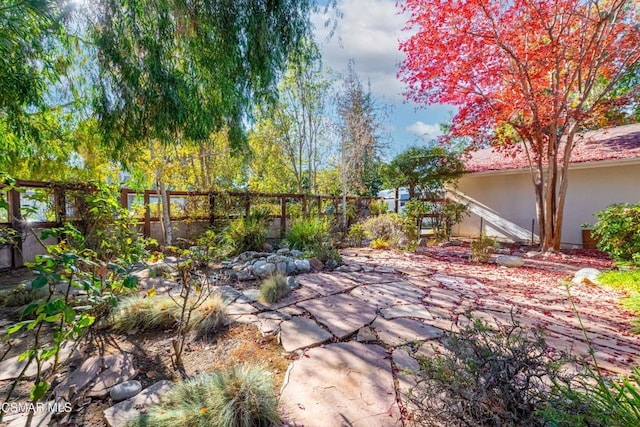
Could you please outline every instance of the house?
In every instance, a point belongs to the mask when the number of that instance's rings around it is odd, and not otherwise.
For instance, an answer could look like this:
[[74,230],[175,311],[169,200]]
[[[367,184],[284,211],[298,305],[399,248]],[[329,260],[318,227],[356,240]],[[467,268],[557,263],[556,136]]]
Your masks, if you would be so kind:
[[[637,203],[640,199],[640,124],[622,126],[586,132],[576,136],[576,144],[571,158],[567,196],[565,205],[562,235],[562,246],[582,246],[581,224],[595,222],[594,213],[612,204],[623,202]],[[521,152],[514,157],[506,156],[488,147],[472,153],[466,164],[467,173],[460,179],[458,189],[449,196],[468,204],[471,215],[454,228],[453,232],[460,236],[474,237],[479,235],[481,227],[487,235],[520,242],[538,241],[538,227],[536,215],[534,190],[525,154]]]
[[397,188],[397,194],[395,189],[390,189],[382,190],[378,193],[378,197],[383,198],[386,204],[388,212],[395,212],[397,202],[398,213],[403,213],[406,202],[410,199],[408,190],[403,187]]

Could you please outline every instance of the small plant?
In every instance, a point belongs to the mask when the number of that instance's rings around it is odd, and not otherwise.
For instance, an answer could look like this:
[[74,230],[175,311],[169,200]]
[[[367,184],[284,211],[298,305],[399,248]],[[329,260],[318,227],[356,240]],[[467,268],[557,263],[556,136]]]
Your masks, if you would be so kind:
[[374,249],[388,249],[390,245],[389,246],[389,242],[383,239],[375,239],[371,241],[371,247]]
[[472,254],[472,260],[476,262],[484,263],[488,262],[491,256],[495,251],[496,240],[483,234],[479,238],[479,239],[470,243],[470,247]]
[[617,262],[634,264],[640,266],[640,203],[634,204],[624,203],[626,204],[615,204],[595,214],[598,219],[593,229],[592,234],[598,241],[597,247],[609,255]]
[[514,319],[508,324],[494,327],[476,319],[470,319],[470,323],[456,334],[452,334],[442,340],[447,352],[437,357],[419,357],[420,370],[416,375],[416,386],[409,392],[409,400],[416,409],[412,415],[415,425],[426,426],[446,425],[475,426],[537,426],[560,425],[598,425],[583,422],[596,414],[584,395],[574,391],[572,384],[580,375],[572,372],[575,360],[566,354],[550,351],[544,340],[541,330],[521,327]]
[[319,217],[311,217],[307,218],[301,218],[293,222],[286,235],[286,242],[290,248],[305,251],[312,251],[321,243],[330,240],[329,232],[330,228],[329,222]]
[[[638,316],[640,313],[640,270],[627,270],[623,271],[619,270],[615,270],[602,273],[598,276],[598,280],[605,286],[618,290],[624,291],[627,295],[626,297],[622,299],[622,305],[634,311]],[[633,331],[636,333],[640,332],[640,319],[633,320]]]
[[290,289],[287,283],[286,277],[280,274],[276,274],[262,281],[260,289],[260,298],[262,302],[271,304],[277,302],[289,293]]
[[382,200],[378,199],[376,200],[371,200],[369,207],[370,215],[373,216],[378,216],[387,213],[388,209],[388,206],[385,200]]
[[349,244],[357,247],[362,246],[364,241],[366,238],[366,234],[362,223],[358,223],[352,224],[349,230],[347,237]]
[[[33,335],[32,345],[19,355],[19,361],[27,361],[25,367],[14,381],[3,402],[9,402],[13,392],[29,366],[34,362],[37,373],[30,394],[31,401],[36,402],[43,399],[49,391],[51,377],[55,375],[60,363],[60,350],[69,342],[77,342],[85,336],[97,318],[105,314],[123,291],[137,288],[137,279],[127,274],[126,269],[115,263],[102,261],[95,252],[87,249],[78,250],[68,241],[82,241],[82,234],[67,222],[63,227],[46,230],[40,237],[33,235],[40,242],[50,236],[56,237],[60,241],[57,245],[45,246],[47,254],[37,256],[34,262],[28,265],[36,275],[31,284],[31,292],[45,294],[44,298],[30,302],[21,313],[23,320],[8,327],[5,334],[10,337],[20,331],[30,331]],[[82,290],[89,294],[80,300],[74,296],[74,290]],[[47,373],[43,369],[43,364],[51,360],[52,366]],[[52,331],[51,339],[45,339],[45,331]],[[0,422],[4,412],[0,413]]]
[[363,223],[363,227],[368,237],[375,241],[386,241],[389,247],[406,247],[417,241],[418,235],[418,229],[414,221],[410,219],[394,213],[388,213],[380,216],[370,218]]
[[225,239],[232,248],[232,255],[236,255],[248,251],[260,251],[266,241],[269,216],[262,210],[253,210],[248,216],[235,219],[229,225],[224,232]]
[[177,384],[163,397],[161,403],[149,409],[148,413],[129,423],[128,426],[182,427],[199,426],[228,427],[266,427],[278,424],[277,402],[270,373],[260,366],[238,365],[223,371],[217,371],[211,374],[197,377]]

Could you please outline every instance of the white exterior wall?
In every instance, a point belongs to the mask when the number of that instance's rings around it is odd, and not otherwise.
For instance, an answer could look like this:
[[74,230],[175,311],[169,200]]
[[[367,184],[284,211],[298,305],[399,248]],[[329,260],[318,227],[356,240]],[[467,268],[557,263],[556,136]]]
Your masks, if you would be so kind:
[[[462,177],[458,187],[462,200],[470,205],[472,215],[454,229],[454,233],[460,236],[478,236],[480,231],[480,218],[482,215],[485,234],[521,242],[528,242],[531,238],[532,219],[535,219],[535,238],[537,242],[538,228],[535,207],[535,200],[532,182],[528,171],[509,171],[468,174]],[[582,245],[581,224],[595,222],[594,213],[614,203],[626,202],[633,203],[640,201],[640,162],[611,161],[576,165],[571,167],[569,175],[569,184],[564,213],[562,241],[564,245]]]

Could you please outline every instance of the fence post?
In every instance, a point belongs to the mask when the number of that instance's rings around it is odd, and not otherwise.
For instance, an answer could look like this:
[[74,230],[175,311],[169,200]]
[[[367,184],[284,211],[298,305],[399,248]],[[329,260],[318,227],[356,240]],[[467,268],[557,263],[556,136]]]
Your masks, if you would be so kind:
[[211,190],[208,195],[209,205],[209,221],[211,226],[213,226],[215,221],[215,198],[214,194]]
[[150,204],[150,196],[151,190],[144,190],[144,200],[143,200],[145,211],[144,216],[144,220],[143,235],[147,238],[151,238],[151,227]]
[[121,188],[120,191],[120,204],[123,209],[129,210],[128,199],[128,190],[125,188]]
[[54,198],[55,214],[56,222],[59,227],[65,219],[66,215],[66,198],[64,189],[59,186],[55,186],[53,193]]
[[18,234],[15,244],[12,248],[11,264],[13,270],[23,266],[22,246],[23,238],[23,228],[21,224],[22,217],[21,212],[20,193],[12,188],[7,194],[9,206],[9,211],[10,227],[14,229]]
[[317,196],[318,208],[318,215],[321,216],[322,216],[323,212],[322,207],[322,198],[321,196]]
[[284,195],[281,198],[281,238],[284,238],[286,234],[286,205],[287,199]]
[[394,207],[394,212],[397,213],[398,213],[399,209],[399,188],[395,188]]
[[245,193],[245,218],[248,218],[250,214],[251,203],[249,193]]

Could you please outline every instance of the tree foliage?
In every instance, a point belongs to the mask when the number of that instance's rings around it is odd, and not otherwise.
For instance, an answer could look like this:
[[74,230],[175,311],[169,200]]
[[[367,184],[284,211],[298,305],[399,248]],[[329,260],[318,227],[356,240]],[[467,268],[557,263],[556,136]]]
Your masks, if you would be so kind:
[[99,58],[101,95],[95,107],[107,135],[124,147],[128,141],[139,141],[151,138],[167,141],[180,137],[193,140],[206,140],[212,132],[227,127],[232,144],[239,147],[244,139],[244,124],[253,103],[274,100],[277,78],[286,65],[289,53],[297,49],[310,27],[308,14],[313,4],[309,1],[287,0],[270,1],[262,0],[220,0],[204,2],[187,2],[180,0],[108,0],[100,3],[100,9],[93,28]]
[[640,32],[638,26],[637,6],[634,1],[572,0],[537,1],[462,1],[408,0],[403,9],[411,15],[406,28],[414,33],[400,46],[407,56],[401,67],[400,76],[409,85],[408,98],[419,103],[444,103],[459,106],[451,128],[451,137],[470,137],[477,146],[489,141],[500,150],[508,152],[524,150],[529,160],[536,197],[543,249],[559,248],[564,205],[568,183],[567,170],[576,134],[599,120],[612,105],[629,104],[638,94],[637,90],[613,92],[614,87],[640,62]]
[[444,148],[439,146],[429,147],[411,147],[398,155],[384,168],[384,179],[387,186],[392,187],[407,187],[410,198],[425,197],[435,194],[443,189],[445,184],[454,182],[463,174],[464,166],[458,153],[448,151]]

